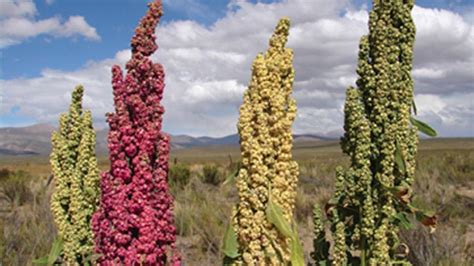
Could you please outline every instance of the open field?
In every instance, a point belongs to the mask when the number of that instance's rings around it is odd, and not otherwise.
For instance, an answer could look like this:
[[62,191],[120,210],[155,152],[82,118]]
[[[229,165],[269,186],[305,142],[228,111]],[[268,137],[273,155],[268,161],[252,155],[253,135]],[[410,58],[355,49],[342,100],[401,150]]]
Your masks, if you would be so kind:
[[[200,147],[172,150],[170,157],[170,165],[175,161],[190,164],[201,164],[210,163],[223,164],[227,163],[231,160],[235,162],[239,160],[240,156],[240,151],[238,146],[210,146],[208,147]],[[298,161],[309,161],[327,158],[336,159],[344,159],[338,141],[311,141],[309,142],[300,142],[295,144],[293,150],[293,157]],[[48,160],[48,156],[34,156],[0,156],[0,167],[12,170],[23,170],[44,177],[49,175],[50,171]],[[438,139],[427,139],[421,141],[419,147],[420,155],[431,152],[454,152],[462,150],[474,150],[474,138],[466,138],[446,139],[440,138]],[[108,168],[108,160],[106,155],[99,155],[99,167],[102,171]]]
[[[439,214],[439,226],[434,234],[430,234],[423,228],[403,232],[402,237],[411,249],[410,260],[414,265],[474,265],[474,197],[474,139],[435,139],[420,142],[414,202],[417,206],[435,211]],[[239,158],[239,150],[237,146],[215,147],[185,149],[172,151],[170,162],[174,177],[184,181],[178,185],[172,184],[171,190],[175,198],[175,213],[178,232],[178,246],[184,257],[185,265],[219,265],[221,257],[220,250],[222,237],[233,205],[238,199],[234,183],[222,184],[223,180],[234,171]],[[55,235],[55,231],[49,211],[49,197],[52,191],[52,186],[47,184],[49,169],[47,156],[39,157],[10,157],[0,157],[0,169],[9,169],[0,173],[0,191],[3,200],[0,200],[0,224],[3,228],[3,232],[0,236],[0,256],[3,260],[3,265],[30,265],[32,259],[45,255]],[[293,151],[294,157],[300,164],[300,177],[297,201],[296,214],[300,238],[303,243],[307,262],[312,244],[312,232],[311,211],[314,203],[323,204],[331,196],[336,165],[347,165],[348,160],[340,151],[338,141],[296,143]],[[108,164],[106,156],[99,157],[101,171],[107,169]],[[184,178],[185,172],[181,169],[190,169],[189,177]]]

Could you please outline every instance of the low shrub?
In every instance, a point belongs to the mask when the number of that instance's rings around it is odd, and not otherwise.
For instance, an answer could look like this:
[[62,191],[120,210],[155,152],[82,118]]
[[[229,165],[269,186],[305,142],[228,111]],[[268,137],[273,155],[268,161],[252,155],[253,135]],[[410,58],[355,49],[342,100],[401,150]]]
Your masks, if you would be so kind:
[[[22,205],[13,205],[10,211],[0,218],[0,229],[2,229],[0,233],[0,265],[31,265],[32,260],[43,256],[49,252],[52,243],[57,234],[49,206],[50,191],[46,190],[37,180],[30,179],[26,182],[21,184],[21,178],[9,184],[15,184],[10,188],[17,187],[23,189],[15,196]],[[24,195],[27,190],[27,197],[21,196]]]
[[31,190],[28,186],[29,181],[31,180],[31,176],[27,173],[23,171],[9,171],[5,169],[2,169],[2,177],[0,180],[0,197],[9,203],[11,207],[24,205],[24,204],[33,200],[33,194]]
[[218,166],[213,164],[207,164],[203,166],[202,174],[201,178],[204,183],[213,185],[217,186],[218,185],[224,181],[224,177]]
[[232,201],[237,199],[237,193],[232,186],[213,186],[203,183],[199,177],[193,176],[187,186],[176,195],[174,208],[175,214],[175,222],[177,231],[178,239],[177,245],[181,254],[186,258],[184,261],[189,261],[193,265],[217,265],[221,264],[221,259],[222,235],[224,234],[229,212],[232,207]]
[[10,170],[6,168],[2,168],[1,170],[0,168],[0,181],[5,179],[8,178],[11,172]]
[[468,244],[466,230],[461,226],[450,226],[443,224],[433,233],[430,233],[426,228],[422,228],[422,226],[417,226],[415,230],[401,230],[401,240],[411,248],[411,251],[408,255],[408,260],[414,265],[440,265],[474,265],[474,246]]
[[191,176],[191,171],[188,165],[180,163],[170,165],[168,180],[169,183],[172,188],[177,188],[182,189],[189,183]]

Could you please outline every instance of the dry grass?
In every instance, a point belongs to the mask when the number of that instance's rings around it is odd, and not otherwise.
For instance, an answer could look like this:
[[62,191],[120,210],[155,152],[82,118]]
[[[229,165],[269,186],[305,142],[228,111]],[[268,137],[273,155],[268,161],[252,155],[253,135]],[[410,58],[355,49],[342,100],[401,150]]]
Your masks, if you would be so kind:
[[[423,228],[402,232],[402,238],[411,247],[410,260],[416,265],[474,265],[474,212],[474,139],[441,139],[433,141],[423,141],[420,146],[414,202],[421,207],[434,210],[439,214],[439,228],[434,234],[430,234]],[[217,165],[225,177],[234,170],[239,157],[238,147],[211,147],[172,151],[171,159],[188,166],[191,172],[190,181],[186,185],[172,187],[172,193],[175,198],[175,215],[178,234],[178,247],[187,265],[220,265],[221,259],[220,246],[225,227],[229,220],[232,206],[238,200],[234,183],[216,185],[206,184],[202,179],[204,165],[209,164]],[[46,254],[55,235],[55,231],[49,212],[48,200],[51,188],[44,188],[49,174],[48,159],[33,157],[0,158],[0,165],[11,170],[24,170],[31,174],[27,182],[27,187],[33,196],[11,209],[0,223],[4,228],[1,236],[0,255],[3,259],[3,265],[29,265],[32,259]],[[331,195],[336,165],[347,165],[348,161],[340,152],[337,142],[298,143],[293,150],[294,156],[300,165],[300,177],[296,207],[296,215],[300,238],[303,242],[307,260],[312,247],[312,235],[311,208],[314,203],[324,204]],[[100,158],[100,167],[103,171],[108,167],[106,158]]]
[[3,210],[8,210],[8,212],[2,212],[0,219],[0,225],[2,226],[0,248],[1,265],[31,265],[31,260],[45,255],[49,252],[50,246],[56,235],[56,231],[53,222],[51,214],[49,210],[49,199],[51,194],[51,190],[44,181],[34,179],[23,171],[18,171],[9,174],[0,184],[0,195],[7,195],[14,200],[6,200],[1,203]]

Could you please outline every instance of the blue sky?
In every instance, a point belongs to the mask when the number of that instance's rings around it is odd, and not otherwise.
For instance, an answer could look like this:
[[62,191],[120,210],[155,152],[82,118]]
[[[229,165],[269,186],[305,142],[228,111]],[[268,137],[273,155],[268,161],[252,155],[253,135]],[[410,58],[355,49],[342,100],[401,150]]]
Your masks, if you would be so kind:
[[[26,78],[38,76],[43,68],[49,68],[67,70],[73,70],[85,64],[90,60],[99,60],[112,57],[117,51],[128,48],[130,39],[138,21],[147,9],[146,5],[147,1],[127,0],[116,1],[112,0],[65,0],[67,1],[57,0],[50,5],[43,1],[35,1],[38,12],[37,19],[44,19],[55,16],[66,17],[77,15],[84,16],[89,24],[97,29],[97,33],[101,36],[101,41],[89,41],[82,38],[67,39],[41,35],[30,39],[20,44],[2,49],[2,69],[0,78],[5,79],[18,78],[22,77]],[[162,23],[178,20],[194,20],[205,25],[209,25],[225,15],[228,0],[202,0],[198,1],[180,0],[169,0],[164,2],[164,14]],[[191,9],[188,2],[197,3]],[[259,1],[263,2],[273,2],[271,1]]]
[[[80,29],[74,28],[72,33],[65,33],[58,27],[49,33],[32,35],[0,49],[0,84],[11,84],[0,89],[0,103],[10,106],[0,112],[0,126],[21,126],[39,122],[52,122],[56,111],[27,111],[26,101],[9,102],[9,91],[14,87],[24,89],[26,83],[37,87],[38,95],[47,96],[49,83],[43,82],[46,76],[56,72],[72,77],[83,70],[93,69],[98,64],[108,65],[110,60],[117,60],[117,53],[128,49],[131,36],[135,27],[147,9],[145,0],[99,0],[33,0],[35,11],[22,17],[35,22],[55,18],[63,27],[72,16],[82,16],[86,24]],[[229,1],[219,0],[164,0],[164,15],[160,24],[164,33],[174,34],[168,29],[201,30],[223,42],[239,40],[238,30],[229,29],[228,40],[221,40],[219,30],[225,23],[232,25],[231,21],[240,17],[252,16],[253,12],[265,10],[267,16],[280,12],[276,3],[287,1],[236,1],[239,11],[233,10],[231,17],[228,12]],[[456,73],[466,79],[458,91],[444,92],[438,91],[433,85],[434,81],[424,79],[435,77],[441,71],[448,73],[454,63],[446,58],[446,69],[437,69],[439,63],[425,58],[432,56],[428,54],[415,59],[418,65],[419,82],[421,89],[420,101],[435,103],[425,113],[426,120],[441,124],[443,135],[474,135],[472,127],[464,122],[462,131],[450,133],[453,123],[471,115],[473,111],[472,102],[458,103],[472,93],[472,86],[467,85],[471,80],[463,73]],[[422,8],[419,17],[435,20],[437,16],[446,16],[445,20],[431,22],[423,20],[426,25],[421,25],[421,31],[426,28],[425,35],[421,32],[422,38],[429,40],[433,33],[429,25],[435,23],[446,26],[448,30],[457,23],[464,27],[472,28],[474,4],[466,0],[420,0],[415,3]],[[366,27],[356,11],[370,6],[372,1],[358,0],[348,1],[340,0],[320,0],[330,7],[314,7],[314,20],[308,19],[300,24],[303,29],[308,22],[320,26],[325,20],[331,20],[338,25],[342,23],[346,27],[364,31]],[[256,52],[261,51],[266,40],[262,39],[249,48],[247,52],[237,51],[235,55],[244,58],[237,63],[241,69],[239,78],[203,77],[193,72],[194,81],[186,83],[182,80],[170,78],[170,83],[179,86],[192,86],[200,88],[198,82],[209,85],[204,91],[221,82],[230,86],[228,90],[234,92],[244,88],[248,79],[250,61]],[[188,44],[177,36],[158,36],[158,45],[165,44],[164,59],[170,66],[177,61],[171,59],[172,55],[182,58],[183,47],[189,49],[186,54],[197,50],[206,52],[204,46]],[[216,121],[229,113],[227,120],[215,123],[232,123],[236,118],[235,106],[239,104],[241,97],[240,91],[232,100],[219,101],[217,106],[224,106],[225,112],[211,110],[198,114],[210,121]],[[302,132],[319,130],[303,126],[305,119],[313,118],[328,119],[324,109],[313,110],[308,114],[303,113],[306,107],[302,105],[301,117],[298,126]],[[205,131],[187,132],[192,126],[169,125],[169,130],[176,134],[213,135],[218,133]],[[353,38],[346,43],[355,51],[350,55],[343,60],[355,64],[354,56],[359,33],[355,32]],[[343,84],[340,92],[327,92],[336,98],[339,105],[343,102]],[[451,103],[460,104],[462,108],[447,112],[444,107]],[[467,55],[467,59],[461,63],[473,68],[468,50],[466,55],[459,55],[461,59]],[[288,0],[296,2],[301,6],[310,5],[311,0]],[[354,75],[353,69],[347,69],[347,79],[351,80]],[[469,46],[464,37],[456,35],[463,46]],[[264,23],[262,33],[271,30],[270,24]],[[351,17],[343,15],[350,9],[356,14]],[[251,32],[255,32],[251,28],[259,25],[242,25]],[[347,63],[337,66],[335,61],[331,68],[346,67]],[[227,109],[226,104],[230,101],[234,109]],[[0,22],[10,17],[2,17],[0,11]],[[221,26],[213,24],[222,19]],[[35,97],[28,94],[25,89],[25,97]],[[335,121],[342,122],[340,114]],[[104,99],[103,105],[107,106],[108,99]],[[230,47],[230,44],[222,43],[223,47]],[[186,24],[185,19],[194,22]],[[95,29],[95,33],[85,31]],[[171,41],[182,42],[175,45]],[[449,12],[436,12],[441,9]],[[308,67],[319,68],[314,64]],[[299,10],[303,13],[309,10]],[[256,34],[250,34],[252,39]],[[298,71],[298,59],[296,67]]]
[[[43,19],[55,16],[66,17],[77,15],[84,16],[89,24],[96,28],[102,40],[98,41],[88,41],[79,37],[74,39],[58,38],[42,35],[29,39],[23,43],[2,49],[1,67],[0,78],[4,79],[21,78],[28,78],[38,76],[43,69],[48,68],[66,70],[73,70],[80,67],[91,60],[100,60],[113,57],[116,51],[128,48],[129,41],[138,20],[146,10],[146,1],[128,0],[113,1],[109,0],[56,0],[51,4],[36,0],[35,2],[38,12],[37,19]],[[225,15],[227,8],[228,0],[169,0],[164,2],[164,14],[162,22],[166,23],[177,20],[194,20],[202,24],[209,25]],[[467,6],[473,6],[466,0],[453,1],[445,0],[425,0],[416,2],[419,6],[461,10]],[[357,0],[353,4],[370,6],[371,1]],[[270,0],[266,1],[257,1],[264,3],[279,2]],[[190,2],[197,4],[188,9]]]

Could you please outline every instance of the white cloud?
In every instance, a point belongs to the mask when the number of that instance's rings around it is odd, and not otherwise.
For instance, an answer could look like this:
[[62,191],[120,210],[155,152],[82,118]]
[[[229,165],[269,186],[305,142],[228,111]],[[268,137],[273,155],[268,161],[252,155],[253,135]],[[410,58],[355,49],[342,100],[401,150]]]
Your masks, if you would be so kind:
[[[367,10],[354,8],[347,0],[291,0],[270,4],[254,4],[241,0],[233,0],[226,15],[208,28],[193,21],[175,21],[158,27],[157,36],[160,49],[152,58],[164,66],[166,73],[166,86],[164,100],[166,111],[164,120],[165,130],[175,134],[207,135],[218,136],[235,133],[239,106],[250,77],[251,64],[257,53],[265,50],[272,31],[279,18],[285,15],[290,17],[292,22],[288,46],[294,49],[294,64],[296,71],[294,91],[298,106],[298,114],[293,128],[295,133],[312,133],[329,134],[342,131],[345,89],[356,80],[355,68],[357,61],[358,43],[361,36],[367,33]],[[472,101],[474,59],[472,54],[474,25],[451,11],[415,7],[413,14],[417,28],[417,39],[415,49],[415,64],[413,72],[417,105],[421,119],[432,124],[444,135],[456,136],[463,135],[473,136],[474,108]],[[86,106],[92,110],[99,126],[104,126],[104,113],[112,110],[112,93],[110,83],[110,68],[113,63],[124,65],[130,56],[130,50],[117,51],[115,58],[88,64],[78,70],[70,72],[46,69],[38,78],[0,81],[0,88],[5,88],[4,97],[6,104],[0,107],[0,112],[7,112],[13,105],[21,106],[21,114],[34,116],[41,121],[55,122],[59,112],[66,109],[70,91],[78,83],[84,83],[86,91]],[[36,95],[31,98],[24,95]]]
[[[454,93],[450,95],[419,94],[415,98],[418,109],[418,116],[425,121],[429,121],[431,126],[437,129],[438,133],[443,136],[450,136],[454,135],[461,136],[468,136],[472,137],[474,134],[474,93],[472,90],[471,92],[459,94],[460,93]],[[456,135],[452,133],[456,131]]]
[[439,69],[427,68],[416,68],[412,73],[412,74],[414,78],[423,79],[438,79],[443,78],[446,76],[444,71]]
[[194,104],[200,103],[204,105],[209,104],[231,102],[235,102],[235,100],[242,96],[246,88],[246,87],[240,84],[235,80],[211,81],[206,82],[204,81],[198,80],[194,81],[192,86],[185,90],[186,97],[182,99],[185,103]]
[[35,5],[32,1],[24,0],[2,0],[0,3],[0,48],[4,48],[21,42],[29,38],[44,34],[59,37],[69,37],[82,36],[87,39],[96,41],[101,39],[94,27],[90,26],[82,16],[71,16],[63,23],[59,17],[54,17],[38,20],[34,18],[37,13]]
[[60,28],[56,30],[57,34],[61,36],[70,37],[79,34],[90,40],[100,40],[100,38],[96,31],[96,29],[90,26],[82,16],[70,16],[66,22]]
[[0,18],[9,17],[28,16],[32,16],[36,14],[37,12],[36,7],[32,0],[4,0],[0,1]]

